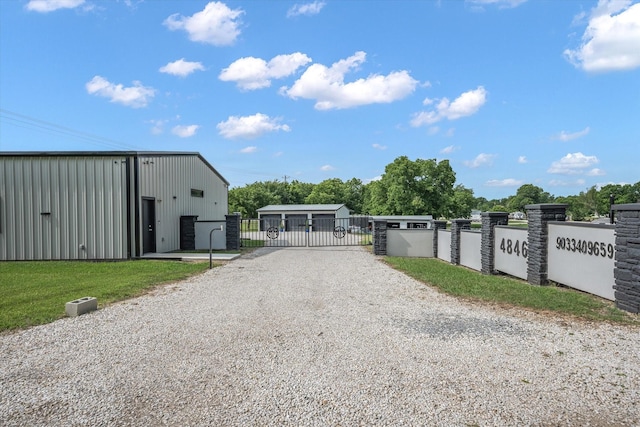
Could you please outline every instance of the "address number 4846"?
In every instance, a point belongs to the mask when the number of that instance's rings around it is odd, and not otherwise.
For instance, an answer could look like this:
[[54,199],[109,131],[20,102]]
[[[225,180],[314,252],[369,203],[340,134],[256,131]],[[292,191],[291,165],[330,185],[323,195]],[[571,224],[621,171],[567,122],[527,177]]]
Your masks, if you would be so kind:
[[528,252],[528,245],[527,241],[522,241],[502,238],[499,248],[502,252],[510,255],[513,254],[527,258]]

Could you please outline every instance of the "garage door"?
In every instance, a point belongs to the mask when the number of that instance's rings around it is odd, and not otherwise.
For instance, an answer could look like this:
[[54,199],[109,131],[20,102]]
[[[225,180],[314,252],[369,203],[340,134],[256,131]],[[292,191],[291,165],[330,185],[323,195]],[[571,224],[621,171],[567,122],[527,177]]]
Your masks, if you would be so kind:
[[261,231],[265,231],[269,229],[271,227],[280,227],[281,219],[281,215],[279,214],[269,214],[265,215],[261,215]]
[[307,214],[287,214],[286,217],[286,231],[305,231],[307,220]]
[[312,228],[313,231],[333,231],[335,226],[335,214],[313,214]]

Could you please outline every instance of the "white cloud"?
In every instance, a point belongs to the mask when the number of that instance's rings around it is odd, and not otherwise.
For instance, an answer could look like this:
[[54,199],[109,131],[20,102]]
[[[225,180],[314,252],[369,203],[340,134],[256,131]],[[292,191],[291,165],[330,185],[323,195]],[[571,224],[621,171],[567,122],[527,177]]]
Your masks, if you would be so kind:
[[54,11],[60,9],[72,9],[80,6],[85,3],[85,0],[30,0],[25,7],[28,10],[42,13],[46,13]]
[[318,14],[326,4],[324,1],[315,1],[311,3],[301,4],[296,4],[287,11],[287,17],[293,17],[297,16],[302,15],[310,16]]
[[203,10],[191,16],[186,17],[176,13],[170,16],[164,21],[164,25],[172,31],[179,30],[183,30],[187,32],[190,40],[218,46],[232,45],[240,34],[240,28],[241,22],[239,18],[245,12],[240,9],[233,10],[223,3],[214,1],[207,4]]
[[387,146],[376,143],[372,144],[372,147],[379,150],[386,150],[387,148]]
[[198,70],[205,70],[204,66],[199,62],[192,62],[186,61],[182,58],[178,60],[167,64],[159,69],[160,72],[178,76],[185,77],[190,74]]
[[576,179],[575,181],[571,181],[559,180],[553,179],[555,180],[549,180],[548,185],[554,187],[582,187],[585,185],[586,181],[583,179]]
[[240,153],[247,154],[251,154],[257,151],[257,147],[255,146],[248,146],[240,150]]
[[564,56],[575,66],[589,72],[604,72],[622,70],[628,70],[640,67],[640,2],[632,5],[630,0],[600,0],[597,6],[592,10],[588,25],[582,37],[582,43],[577,49],[565,49]]
[[568,154],[558,161],[553,162],[551,166],[548,170],[548,173],[569,175],[580,174],[584,173],[584,171],[599,162],[598,158],[595,156],[586,156],[580,152]]
[[523,181],[511,178],[506,178],[508,179],[496,180],[490,180],[485,183],[486,186],[495,187],[518,187],[522,185],[523,185]]
[[182,138],[185,138],[193,136],[199,128],[201,126],[195,125],[178,125],[174,127],[173,126],[172,133]]
[[598,168],[594,168],[586,173],[587,176],[602,176],[606,175],[606,172],[603,170]]
[[118,103],[135,108],[146,107],[155,94],[155,89],[143,86],[139,81],[134,81],[132,87],[125,87],[121,84],[115,84],[108,81],[104,78],[100,76],[94,76],[92,80],[85,84],[86,89],[89,94],[105,97],[110,99],[110,101]]
[[169,121],[165,120],[153,120],[153,119],[146,122],[152,124],[151,133],[154,135],[159,135],[163,133],[164,131],[164,125]]
[[590,127],[586,127],[586,128],[580,131],[572,133],[567,133],[566,131],[562,131],[558,134],[552,137],[552,139],[566,142],[575,139],[585,136],[590,132]]
[[466,0],[466,2],[471,4],[477,6],[481,7],[485,5],[496,5],[500,8],[513,8],[518,6],[526,2],[528,0]]
[[434,110],[415,113],[411,122],[411,126],[418,127],[424,125],[430,125],[445,119],[450,120],[454,120],[475,114],[486,102],[488,91],[482,86],[478,86],[477,89],[468,91],[463,93],[452,102],[447,98],[443,98],[439,101]]
[[375,177],[370,179],[364,179],[363,182],[365,184],[369,184],[371,182],[375,181],[379,181],[383,178],[381,177],[383,176],[379,175]]
[[377,103],[390,103],[406,97],[414,91],[418,83],[407,71],[401,71],[393,72],[385,76],[376,74],[347,83],[344,82],[345,74],[350,71],[359,67],[366,59],[366,53],[361,51],[350,57],[335,63],[330,67],[320,64],[312,64],[290,88],[283,87],[280,93],[293,99],[302,98],[316,100],[315,108],[319,110],[342,109]]
[[335,167],[332,166],[328,164],[327,165],[323,165],[320,169],[322,171],[328,172],[329,171],[335,170]]
[[481,153],[474,159],[470,161],[464,161],[464,165],[471,168],[477,168],[483,166],[491,166],[496,155],[492,154]]
[[291,130],[289,126],[285,124],[279,124],[279,120],[260,113],[250,116],[230,116],[227,121],[218,123],[217,128],[219,132],[224,138],[231,139],[241,138],[244,139],[254,139],[268,132],[285,131],[287,132]]
[[450,145],[440,150],[440,153],[443,154],[450,154],[459,149],[461,147],[453,146],[455,145]]
[[301,67],[312,61],[308,56],[299,52],[286,55],[279,55],[273,58],[268,62],[260,58],[250,57],[240,58],[221,71],[219,79],[223,81],[234,81],[239,88],[246,90],[254,90],[271,86],[271,79],[283,78],[296,72]]
[[518,159],[518,163],[520,164],[524,164],[528,163],[528,158],[527,160],[526,156],[519,156]]

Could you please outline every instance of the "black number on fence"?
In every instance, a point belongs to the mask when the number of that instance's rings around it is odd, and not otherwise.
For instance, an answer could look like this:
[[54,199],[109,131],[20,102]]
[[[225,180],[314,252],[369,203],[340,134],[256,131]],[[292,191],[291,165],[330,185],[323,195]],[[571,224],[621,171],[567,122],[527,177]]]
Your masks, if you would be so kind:
[[556,249],[563,250],[581,253],[581,254],[593,256],[613,259],[614,255],[614,244],[607,244],[603,242],[597,242],[565,237],[558,237],[556,240]]
[[528,243],[525,241],[520,242],[519,240],[514,241],[510,239],[503,238],[501,241],[500,248],[501,251],[510,255],[514,254],[517,256],[521,256],[527,259],[528,253]]

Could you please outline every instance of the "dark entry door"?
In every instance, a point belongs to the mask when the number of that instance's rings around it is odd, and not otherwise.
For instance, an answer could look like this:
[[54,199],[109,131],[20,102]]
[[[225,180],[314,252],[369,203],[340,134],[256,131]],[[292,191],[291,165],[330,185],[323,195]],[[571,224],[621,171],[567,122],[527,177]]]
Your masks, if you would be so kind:
[[144,199],[142,200],[143,238],[143,253],[156,252],[155,212],[155,199]]

